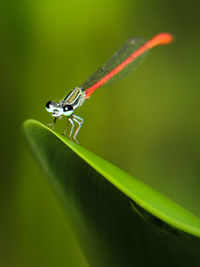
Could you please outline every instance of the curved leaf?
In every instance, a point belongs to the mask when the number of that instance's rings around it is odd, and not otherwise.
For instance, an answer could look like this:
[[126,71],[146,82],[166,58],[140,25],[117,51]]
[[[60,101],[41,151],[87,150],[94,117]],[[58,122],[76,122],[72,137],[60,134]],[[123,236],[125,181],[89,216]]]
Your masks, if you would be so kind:
[[72,228],[78,239],[86,255],[91,266],[178,266],[200,266],[200,260],[198,255],[200,247],[200,219],[185,210],[164,196],[115,166],[82,147],[72,142],[67,138],[62,136],[36,121],[32,120],[28,120],[24,124],[25,131],[31,146],[42,167],[47,175],[64,204],[67,212],[70,216]]

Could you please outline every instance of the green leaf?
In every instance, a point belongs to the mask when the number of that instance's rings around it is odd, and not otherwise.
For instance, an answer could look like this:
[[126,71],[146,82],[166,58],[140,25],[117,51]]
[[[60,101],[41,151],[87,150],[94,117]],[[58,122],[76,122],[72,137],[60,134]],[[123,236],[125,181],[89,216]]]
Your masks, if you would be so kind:
[[37,121],[29,120],[24,123],[25,132],[33,151],[58,195],[62,200],[66,211],[71,222],[71,226],[91,266],[99,267],[122,266],[126,267],[133,266],[200,266],[199,252],[200,250],[200,219],[196,217],[173,202],[164,196],[130,175],[108,162],[82,147],[74,143],[67,138],[51,130]]

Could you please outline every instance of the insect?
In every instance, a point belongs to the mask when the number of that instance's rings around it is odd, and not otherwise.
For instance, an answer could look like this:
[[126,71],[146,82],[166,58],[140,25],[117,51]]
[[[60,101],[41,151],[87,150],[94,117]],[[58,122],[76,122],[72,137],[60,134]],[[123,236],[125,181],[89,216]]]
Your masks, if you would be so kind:
[[[51,113],[54,118],[53,124],[48,124],[54,129],[57,118],[61,118],[62,116],[66,116],[71,124],[71,128],[70,132],[69,137],[74,139],[78,143],[76,137],[81,127],[83,122],[82,118],[74,114],[74,111],[82,105],[84,101],[88,99],[96,89],[102,86],[109,81],[112,81],[120,76],[124,76],[138,67],[138,66],[143,60],[148,51],[152,48],[158,45],[164,45],[172,42],[173,38],[170,33],[161,33],[146,42],[140,38],[132,38],[126,41],[102,66],[83,83],[80,87],[76,87],[72,89],[68,95],[62,100],[58,102],[48,101],[46,105],[46,110]],[[75,122],[78,126],[74,132]],[[68,127],[66,127],[63,134],[65,135]]]

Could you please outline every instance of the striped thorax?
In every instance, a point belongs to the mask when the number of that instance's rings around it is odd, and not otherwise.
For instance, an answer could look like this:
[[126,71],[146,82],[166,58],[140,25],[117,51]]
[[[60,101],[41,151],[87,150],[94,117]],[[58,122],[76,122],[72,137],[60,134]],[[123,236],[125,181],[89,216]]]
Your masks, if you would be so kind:
[[80,87],[76,87],[64,98],[63,102],[63,106],[67,105],[65,104],[72,106],[74,110],[81,106],[83,103],[85,99],[85,91],[84,93]]

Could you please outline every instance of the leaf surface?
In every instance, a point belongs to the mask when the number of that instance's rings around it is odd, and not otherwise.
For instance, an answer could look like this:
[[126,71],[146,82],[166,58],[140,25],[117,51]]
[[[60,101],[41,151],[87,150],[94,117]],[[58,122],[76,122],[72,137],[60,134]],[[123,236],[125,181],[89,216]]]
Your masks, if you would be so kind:
[[29,120],[24,123],[25,132],[31,147],[35,155],[61,200],[70,219],[71,226],[91,266],[100,267],[117,266],[200,266],[199,252],[200,250],[200,219],[179,206],[172,201],[122,170],[82,147],[72,142],[67,138],[51,130],[39,122],[33,120]]

